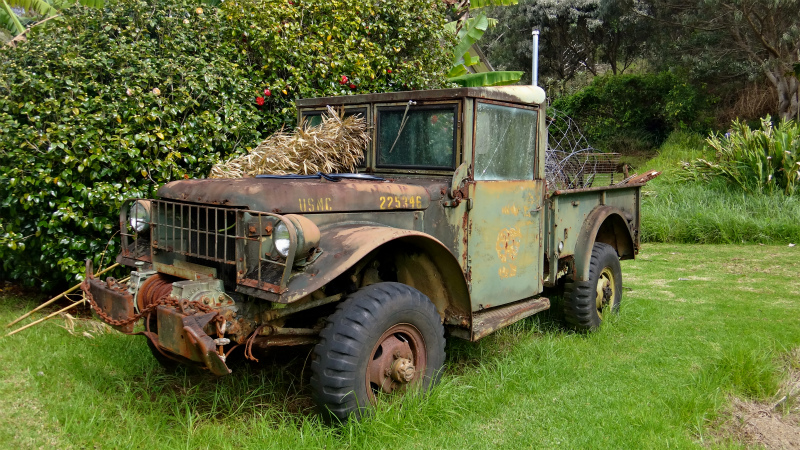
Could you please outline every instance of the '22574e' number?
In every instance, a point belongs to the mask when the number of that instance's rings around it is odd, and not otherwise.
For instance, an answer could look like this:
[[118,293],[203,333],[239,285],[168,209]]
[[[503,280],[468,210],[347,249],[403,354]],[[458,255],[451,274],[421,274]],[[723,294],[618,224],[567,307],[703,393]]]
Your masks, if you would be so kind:
[[380,210],[393,209],[422,208],[421,196],[379,196],[380,204]]

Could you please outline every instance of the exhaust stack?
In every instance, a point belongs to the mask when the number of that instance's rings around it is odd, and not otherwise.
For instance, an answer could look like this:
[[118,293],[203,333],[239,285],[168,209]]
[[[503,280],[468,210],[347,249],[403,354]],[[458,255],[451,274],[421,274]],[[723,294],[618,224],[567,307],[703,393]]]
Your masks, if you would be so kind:
[[533,46],[532,69],[532,85],[537,87],[538,83],[538,64],[539,42],[539,30],[532,30]]

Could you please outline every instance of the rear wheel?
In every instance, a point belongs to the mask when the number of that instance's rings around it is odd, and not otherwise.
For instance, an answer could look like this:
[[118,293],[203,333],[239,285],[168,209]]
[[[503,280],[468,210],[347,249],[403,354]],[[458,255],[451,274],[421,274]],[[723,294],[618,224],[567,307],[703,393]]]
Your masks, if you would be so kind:
[[621,269],[618,255],[613,247],[604,243],[594,243],[590,262],[588,282],[566,282],[563,296],[565,320],[570,327],[578,331],[588,331],[598,328],[602,322],[610,314],[618,312],[622,295],[622,280]]
[[328,323],[320,334],[320,341],[313,350],[311,382],[316,402],[325,418],[332,421],[347,421],[351,416],[358,420],[366,414],[379,396],[405,393],[410,389],[428,390],[436,382],[445,357],[444,329],[439,315],[431,301],[419,291],[401,283],[385,282],[368,286],[350,295],[328,319]]

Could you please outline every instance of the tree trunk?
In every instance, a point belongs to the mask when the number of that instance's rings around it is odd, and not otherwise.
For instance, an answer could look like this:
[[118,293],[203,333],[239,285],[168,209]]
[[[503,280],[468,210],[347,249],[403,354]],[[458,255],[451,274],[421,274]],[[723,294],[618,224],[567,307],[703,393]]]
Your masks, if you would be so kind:
[[788,120],[796,118],[800,107],[800,100],[798,90],[798,79],[791,73],[779,66],[777,69],[765,71],[767,77],[776,89],[778,98],[777,99],[778,112],[781,119]]

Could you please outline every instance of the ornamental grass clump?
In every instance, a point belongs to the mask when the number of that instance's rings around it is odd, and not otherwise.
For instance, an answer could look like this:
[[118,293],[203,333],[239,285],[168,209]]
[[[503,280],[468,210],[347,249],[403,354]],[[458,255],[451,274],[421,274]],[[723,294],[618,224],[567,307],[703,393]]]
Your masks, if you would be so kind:
[[688,178],[709,181],[716,178],[721,178],[747,192],[754,193],[767,193],[780,192],[786,195],[800,194],[800,124],[793,121],[783,121],[774,127],[769,116],[761,120],[761,129],[753,130],[744,123],[737,121],[733,123],[731,131],[725,134],[712,134],[706,141],[707,145],[715,151],[714,160],[701,159],[683,164]]
[[353,172],[358,164],[363,160],[364,152],[370,140],[365,119],[362,115],[344,116],[344,110],[339,114],[329,106],[328,113],[323,115],[320,125],[312,126],[306,121],[291,132],[278,131],[247,153],[213,166],[209,178],[237,178],[268,174],[284,175],[289,173],[310,174],[319,172],[328,173]]

